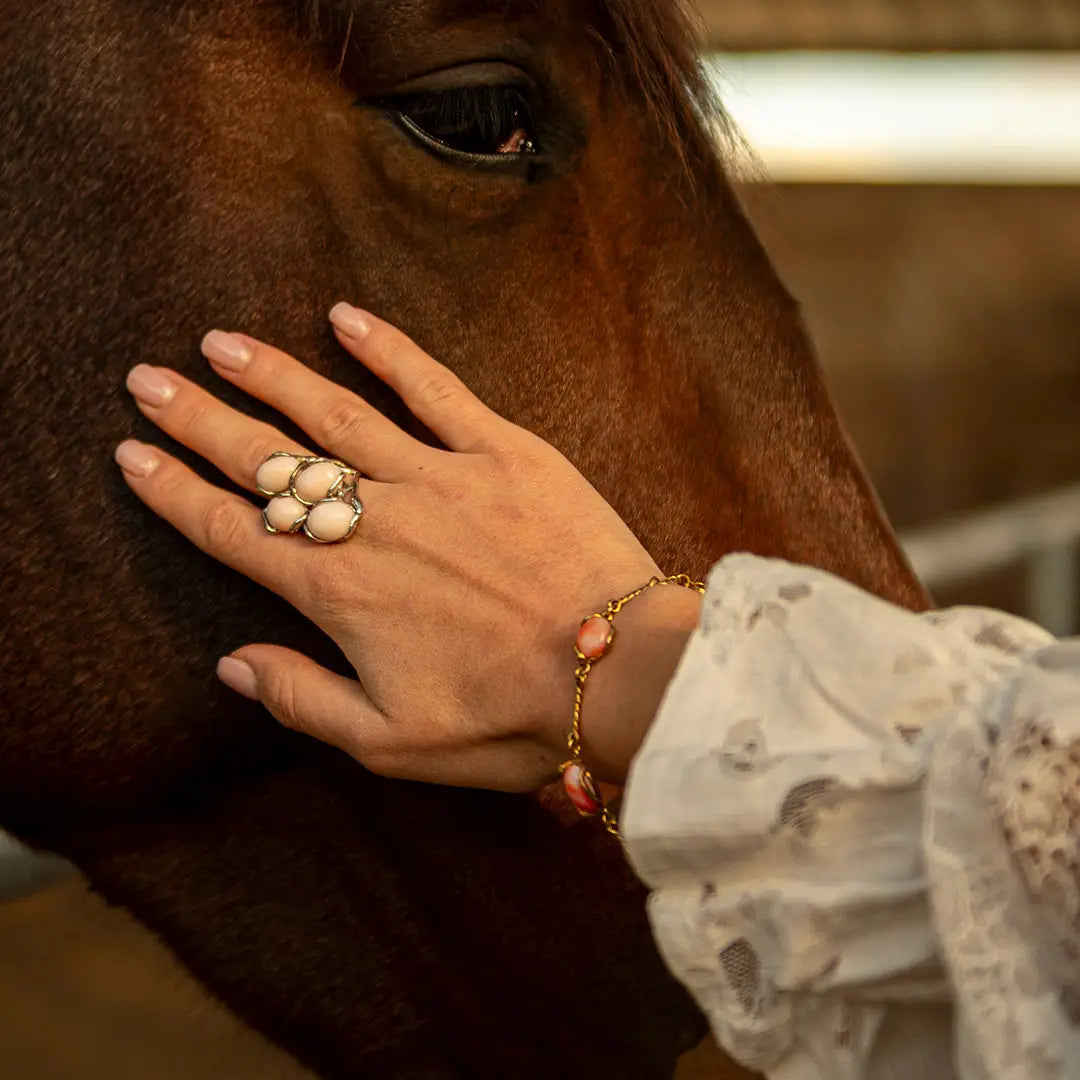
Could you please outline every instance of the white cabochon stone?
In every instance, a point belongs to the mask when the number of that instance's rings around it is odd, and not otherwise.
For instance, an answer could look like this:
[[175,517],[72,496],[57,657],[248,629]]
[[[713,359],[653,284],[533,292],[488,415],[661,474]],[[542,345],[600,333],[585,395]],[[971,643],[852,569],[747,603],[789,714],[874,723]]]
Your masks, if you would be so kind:
[[295,485],[295,489],[298,496],[310,503],[316,502],[327,497],[331,489],[343,473],[339,467],[329,462],[319,462],[307,466],[298,474]]
[[354,515],[354,510],[351,504],[336,500],[318,503],[310,510],[307,521],[307,528],[318,539],[328,542],[340,541],[348,534]]
[[299,463],[297,458],[289,456],[271,458],[264,462],[258,469],[256,475],[256,483],[263,491],[281,493],[288,491],[291,474]]
[[266,516],[269,523],[273,528],[283,532],[289,531],[297,521],[301,520],[307,511],[306,506],[290,496],[283,496],[272,499],[268,504]]

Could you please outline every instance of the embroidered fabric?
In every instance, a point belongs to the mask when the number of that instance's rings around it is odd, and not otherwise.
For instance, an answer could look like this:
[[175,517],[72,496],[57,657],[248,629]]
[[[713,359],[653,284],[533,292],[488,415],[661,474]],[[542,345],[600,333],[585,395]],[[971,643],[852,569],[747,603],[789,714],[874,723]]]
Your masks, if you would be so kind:
[[774,1080],[889,1080],[923,1076],[941,1080],[1061,1080],[1080,1076],[1080,642],[1058,643],[1041,628],[998,612],[964,608],[920,616],[902,611],[822,571],[738,554],[720,562],[710,577],[701,620],[631,772],[621,820],[628,856],[651,890],[650,917],[661,952],[707,1013],[718,1041],[736,1060]]

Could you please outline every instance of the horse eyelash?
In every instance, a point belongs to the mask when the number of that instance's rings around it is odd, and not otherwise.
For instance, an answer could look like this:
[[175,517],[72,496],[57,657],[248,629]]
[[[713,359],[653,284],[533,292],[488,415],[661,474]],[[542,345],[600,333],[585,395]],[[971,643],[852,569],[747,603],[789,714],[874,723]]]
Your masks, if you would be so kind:
[[382,99],[376,105],[401,113],[433,136],[475,133],[478,143],[493,143],[512,134],[515,127],[526,127],[531,133],[535,127],[527,97],[520,88],[503,86],[479,86],[446,91],[426,92]]
[[529,121],[528,104],[523,94],[514,88],[491,87],[478,87],[454,92],[422,94],[410,99],[412,116],[421,115],[443,128],[462,130],[473,124],[479,127],[487,134],[499,134],[509,123]]

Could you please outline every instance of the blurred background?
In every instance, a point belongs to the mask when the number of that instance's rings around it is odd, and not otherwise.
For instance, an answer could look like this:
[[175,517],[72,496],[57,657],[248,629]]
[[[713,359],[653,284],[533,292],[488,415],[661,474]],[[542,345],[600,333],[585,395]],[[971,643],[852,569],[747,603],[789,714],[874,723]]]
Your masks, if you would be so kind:
[[[700,0],[711,72],[752,153],[740,161],[742,199],[791,292],[800,300],[840,409],[906,547],[941,604],[986,603],[1035,618],[1063,635],[1080,627],[1080,0]],[[0,838],[0,1075],[17,1080],[311,1079],[305,1071],[215,1006],[144,930],[121,912],[108,909],[61,863],[31,859]],[[707,1049],[682,1069],[683,1080],[715,1076],[715,1059]]]
[[1080,630],[1080,153],[1080,0],[699,0],[709,37],[709,65],[726,104],[756,159],[744,164],[743,200],[791,292],[800,300],[836,399],[886,507],[939,604],[988,604],[1030,617],[1062,635]]

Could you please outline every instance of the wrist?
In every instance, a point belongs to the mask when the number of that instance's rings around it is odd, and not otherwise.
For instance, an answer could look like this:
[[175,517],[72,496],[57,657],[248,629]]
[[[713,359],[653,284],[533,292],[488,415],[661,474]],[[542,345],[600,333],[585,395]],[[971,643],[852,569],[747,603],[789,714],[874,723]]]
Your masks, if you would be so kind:
[[679,586],[664,586],[648,590],[625,607],[616,618],[616,635],[607,653],[590,674],[582,712],[582,757],[596,780],[623,786],[632,760],[647,735],[689,639],[700,620],[701,594]]

